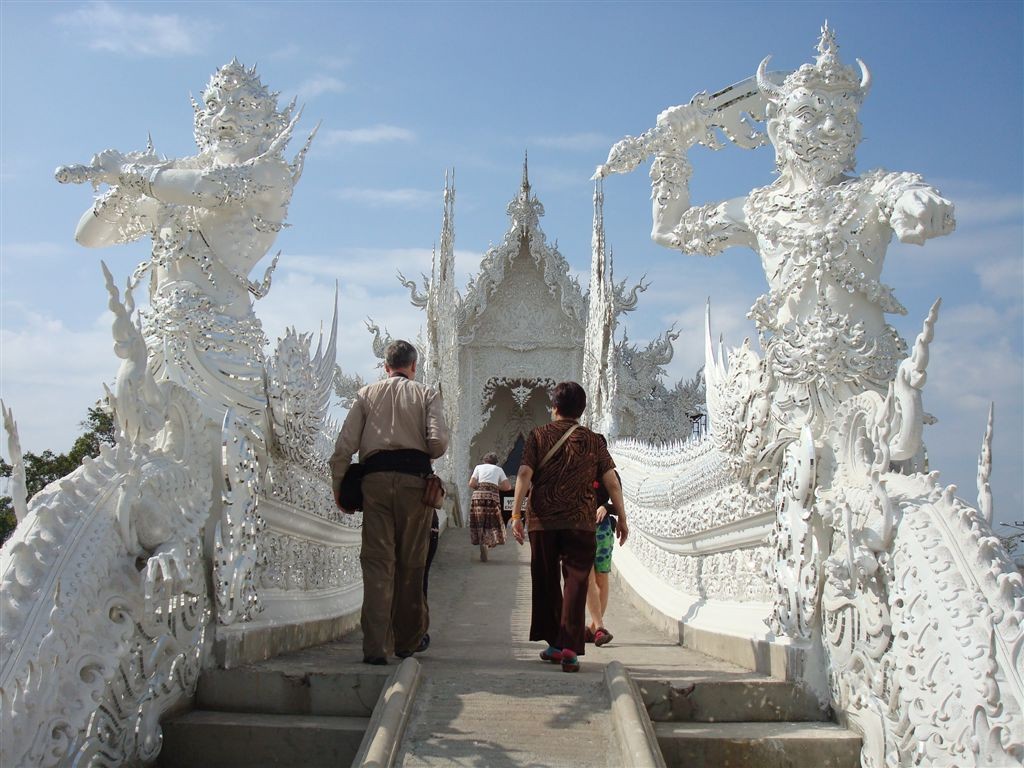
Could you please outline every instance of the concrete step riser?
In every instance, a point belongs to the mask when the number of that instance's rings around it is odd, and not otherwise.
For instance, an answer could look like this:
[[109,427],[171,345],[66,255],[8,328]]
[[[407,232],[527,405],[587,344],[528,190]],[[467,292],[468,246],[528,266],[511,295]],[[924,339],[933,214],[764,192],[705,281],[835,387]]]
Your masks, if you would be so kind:
[[739,681],[687,682],[640,679],[636,681],[640,688],[646,708],[653,722],[770,722],[793,721],[800,722],[827,721],[829,713],[821,708],[816,698],[808,691],[792,683],[772,680],[754,681]]
[[[358,750],[368,723],[368,718],[322,718],[333,722],[308,722],[312,719],[287,716],[231,715],[226,713],[194,712],[181,718],[174,719],[164,725],[164,743],[158,763],[159,768],[245,768],[278,766],[294,768],[336,768],[350,765]],[[208,716],[219,714],[224,716],[214,720]]]
[[819,724],[809,733],[806,724],[772,723],[725,723],[710,725],[655,723],[659,746],[669,768],[745,768],[749,766],[760,768],[860,768],[860,738],[835,725]]
[[232,670],[207,670],[201,676],[197,690],[196,708],[213,711],[358,717],[369,717],[380,693],[388,678],[388,673],[336,673],[326,674],[310,673],[300,674],[248,669]]

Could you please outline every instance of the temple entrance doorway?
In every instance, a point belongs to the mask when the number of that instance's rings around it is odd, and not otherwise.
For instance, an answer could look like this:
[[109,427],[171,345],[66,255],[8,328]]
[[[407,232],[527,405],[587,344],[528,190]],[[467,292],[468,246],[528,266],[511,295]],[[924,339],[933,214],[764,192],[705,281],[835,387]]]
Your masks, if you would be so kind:
[[546,378],[512,379],[503,377],[487,380],[482,398],[485,422],[483,428],[471,439],[470,464],[474,466],[482,461],[484,454],[492,451],[498,455],[499,462],[513,484],[522,458],[526,437],[532,429],[550,421],[550,393],[555,385],[555,380]]

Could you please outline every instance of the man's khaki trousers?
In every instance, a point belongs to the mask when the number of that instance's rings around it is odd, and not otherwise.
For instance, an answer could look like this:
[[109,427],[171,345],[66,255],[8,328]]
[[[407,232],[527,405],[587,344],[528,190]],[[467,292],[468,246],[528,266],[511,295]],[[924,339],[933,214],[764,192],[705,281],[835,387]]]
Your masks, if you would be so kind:
[[428,627],[429,617],[423,583],[433,510],[421,503],[425,480],[419,477],[395,472],[380,472],[367,475],[362,482],[364,504],[360,561],[363,575],[363,599],[361,622],[364,657],[386,657],[392,652],[411,652],[416,648]]

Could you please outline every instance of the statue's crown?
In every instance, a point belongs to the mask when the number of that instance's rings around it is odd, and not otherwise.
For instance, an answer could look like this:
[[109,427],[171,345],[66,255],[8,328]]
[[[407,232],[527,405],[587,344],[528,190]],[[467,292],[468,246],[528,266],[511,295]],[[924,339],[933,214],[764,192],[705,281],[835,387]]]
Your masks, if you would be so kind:
[[[243,113],[239,120],[239,128],[248,135],[263,135],[270,141],[289,132],[295,105],[295,99],[283,110],[278,109],[279,93],[270,91],[261,81],[254,66],[247,68],[234,57],[230,62],[217,70],[210,79],[204,91],[215,89],[230,94]],[[195,115],[195,132],[197,144],[204,149],[210,145],[207,122],[208,116],[203,105],[192,98]]]
[[215,88],[222,90],[236,92],[240,91],[255,104],[268,107],[275,112],[279,94],[270,92],[257,75],[255,66],[247,68],[234,57],[231,62],[223,66],[212,75],[206,89]]
[[767,66],[770,56],[764,59],[758,69],[757,75],[759,87],[769,100],[776,104],[781,104],[787,97],[798,89],[838,91],[849,91],[859,99],[863,99],[870,87],[870,73],[862,60],[856,59],[861,72],[840,62],[835,34],[826,21],[821,30],[821,35],[817,47],[818,55],[814,64],[806,63],[787,76],[780,87],[774,84],[767,77]]

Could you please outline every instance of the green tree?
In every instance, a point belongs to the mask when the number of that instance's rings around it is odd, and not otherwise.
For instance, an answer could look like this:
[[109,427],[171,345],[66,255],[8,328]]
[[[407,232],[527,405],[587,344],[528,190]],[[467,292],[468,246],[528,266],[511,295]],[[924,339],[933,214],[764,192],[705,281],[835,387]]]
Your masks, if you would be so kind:
[[[80,466],[84,458],[98,456],[102,444],[114,445],[115,428],[112,416],[101,404],[88,408],[87,418],[79,424],[86,431],[77,438],[69,451],[64,454],[56,454],[48,449],[39,454],[27,452],[23,455],[25,468],[27,497],[31,498],[48,484],[65,476]],[[8,539],[17,524],[11,496],[1,496],[0,501],[0,544]],[[0,477],[10,478],[13,470],[12,465],[0,458]]]

